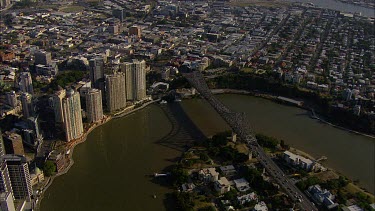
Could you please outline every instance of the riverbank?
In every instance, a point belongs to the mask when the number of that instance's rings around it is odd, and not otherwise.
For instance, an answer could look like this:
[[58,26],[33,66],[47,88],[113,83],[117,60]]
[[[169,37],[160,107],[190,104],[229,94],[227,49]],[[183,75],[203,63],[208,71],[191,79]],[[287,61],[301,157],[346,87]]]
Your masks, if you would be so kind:
[[105,116],[101,122],[92,124],[92,125],[86,130],[82,136],[82,137],[67,144],[65,152],[69,152],[68,157],[68,162],[69,164],[60,172],[48,178],[47,182],[45,183],[44,187],[41,188],[41,192],[40,199],[37,201],[36,206],[36,210],[39,210],[41,202],[44,197],[44,194],[48,188],[52,185],[54,179],[67,173],[74,164],[73,154],[74,152],[75,147],[82,143],[83,143],[87,140],[87,136],[95,129],[100,126],[102,126],[107,123],[111,121],[113,119],[124,117],[130,114],[140,110],[156,102],[158,102],[158,100],[153,100],[151,101],[146,103],[134,109],[128,110],[127,108],[122,111],[118,113],[116,113],[116,116]]
[[[320,180],[325,181],[339,178],[340,176],[346,178],[348,178],[343,174],[334,169],[324,166],[324,160],[320,161],[322,162],[318,162],[328,170],[316,173],[311,173],[311,176],[315,176],[319,178]],[[354,182],[353,181],[349,181],[348,185],[344,188],[347,192],[354,195],[355,194],[359,192],[364,194],[370,197],[371,202],[374,203],[375,201],[375,196],[371,193],[370,193],[366,190]],[[300,155],[314,161],[316,161],[320,159],[314,157],[308,153],[299,149],[291,147],[289,150],[292,153]]]
[[[277,100],[277,96],[270,94],[251,91],[244,90],[226,89],[211,89],[212,94],[238,94],[247,95],[264,98],[275,102],[279,103],[281,102]],[[345,131],[370,138],[375,139],[375,136],[357,131],[344,127],[334,124],[322,118],[317,116],[314,109],[310,107],[306,106],[303,106],[291,105],[308,111],[312,113],[311,114],[310,117],[324,123],[341,130],[345,130]],[[292,104],[288,104],[286,105],[290,105]]]

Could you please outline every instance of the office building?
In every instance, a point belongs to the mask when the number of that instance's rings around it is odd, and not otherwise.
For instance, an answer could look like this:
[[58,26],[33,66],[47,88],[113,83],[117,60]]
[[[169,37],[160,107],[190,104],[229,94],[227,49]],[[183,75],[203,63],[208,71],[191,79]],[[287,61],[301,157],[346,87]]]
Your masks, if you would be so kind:
[[3,135],[4,144],[5,148],[6,154],[11,154],[24,155],[24,150],[22,142],[22,136],[14,132],[6,131]]
[[63,123],[64,121],[63,112],[62,101],[66,96],[66,90],[64,89],[60,89],[59,91],[55,92],[52,98],[52,105],[54,110],[55,118],[55,122],[58,123]]
[[136,60],[131,61],[133,62],[126,62],[121,64],[120,69],[121,67],[121,72],[125,73],[125,77],[126,91],[127,100],[131,100],[136,101],[142,100],[146,98],[146,63],[144,60],[140,61]]
[[1,160],[0,165],[0,192],[11,192],[12,194],[12,187],[11,185],[9,173],[7,165],[5,161]]
[[8,168],[10,180],[14,198],[17,199],[25,199],[29,201],[31,198],[32,192],[32,188],[30,179],[30,175],[28,165],[25,157],[24,156],[16,155],[5,155],[3,158],[4,162],[5,161]]
[[131,26],[129,29],[129,35],[131,36],[133,35],[139,38],[141,38],[141,28],[138,26]]
[[134,81],[132,63],[128,62],[125,62],[120,65],[120,69],[125,75],[126,94],[126,99],[132,101],[134,100],[133,92],[134,88]]
[[104,59],[101,57],[96,57],[90,60],[89,61],[89,67],[90,75],[90,79],[92,83],[93,87],[98,88],[100,80],[100,79],[104,79]]
[[113,17],[117,18],[118,19],[122,22],[124,21],[126,16],[125,15],[125,10],[123,8],[119,8],[117,9],[113,9],[112,12]]
[[78,92],[76,92],[72,89],[66,91],[66,97],[62,100],[62,104],[64,120],[64,130],[66,134],[66,140],[69,141],[82,137],[83,133],[83,129],[82,116],[81,109],[80,96]]
[[51,59],[51,54],[52,53],[48,52],[42,50],[40,51],[39,51],[35,53],[34,52],[34,56],[35,64],[38,65],[38,64],[45,65],[50,65],[52,60]]
[[95,122],[102,120],[103,116],[102,98],[102,94],[100,90],[96,89],[90,89],[86,94],[86,108],[87,118],[90,123]]
[[118,72],[110,75],[106,75],[106,105],[109,112],[113,112],[119,109],[127,107],[126,106],[126,93],[125,78],[125,74],[121,72]]
[[40,64],[35,65],[35,70],[38,75],[49,76],[56,76],[58,73],[58,65],[55,63],[53,61],[50,65],[46,65]]
[[13,196],[11,192],[1,192],[0,195],[0,210],[3,211],[16,211],[13,199]]
[[10,91],[9,93],[8,91],[6,95],[7,99],[7,104],[13,108],[15,108],[18,104],[17,96],[15,92],[16,91]]
[[33,90],[31,74],[28,72],[22,72],[20,75],[20,80],[19,85],[20,89],[22,92],[26,92],[32,94],[33,94]]
[[146,98],[146,63],[144,60],[140,61],[136,60],[133,60],[133,66],[134,72],[133,70],[134,78],[134,100],[139,101],[137,100],[142,100]]
[[28,118],[34,115],[34,108],[32,100],[32,98],[31,94],[27,93],[22,93],[21,98],[22,109],[23,117],[27,119]]

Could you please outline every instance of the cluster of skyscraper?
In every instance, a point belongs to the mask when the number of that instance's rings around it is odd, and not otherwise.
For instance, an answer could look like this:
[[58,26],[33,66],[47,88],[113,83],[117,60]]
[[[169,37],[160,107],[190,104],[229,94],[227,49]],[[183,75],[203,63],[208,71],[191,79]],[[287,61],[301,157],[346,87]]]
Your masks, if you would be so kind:
[[[116,69],[109,74],[105,74],[104,69],[105,59],[100,57],[89,60],[89,66],[91,83],[87,83],[78,90],[71,88],[64,89],[60,88],[50,99],[55,115],[55,122],[62,127],[65,133],[67,141],[78,139],[84,135],[83,121],[84,116],[90,124],[103,120],[103,103],[109,112],[114,112],[127,106],[127,101],[137,102],[146,99],[146,66],[145,61],[134,60],[130,62],[121,63]],[[3,136],[0,130],[0,210],[16,210],[14,204],[14,200],[21,200],[30,202],[32,195],[32,183],[28,165],[24,152],[23,143],[36,149],[35,140],[42,139],[41,134],[39,129],[38,118],[33,99],[34,89],[33,91],[32,78],[30,72],[21,72],[19,79],[19,86],[20,92],[19,97],[15,91],[8,92],[6,96],[8,105],[19,111],[22,109],[23,119],[27,126],[22,132],[22,136],[18,134],[19,130],[6,131]],[[50,63],[50,54],[44,52],[40,52],[35,54],[35,62],[45,64]],[[82,112],[81,103],[82,99],[85,106],[85,112]],[[103,101],[102,92],[105,96]],[[5,155],[5,148],[7,152]]]
[[146,98],[146,65],[145,61],[132,60],[133,62],[122,63],[119,69],[110,74],[104,74],[104,61],[102,57],[90,59],[89,64],[91,84],[94,88],[88,87],[81,87],[79,92],[72,89],[62,89],[56,92],[52,98],[52,102],[55,113],[55,121],[63,126],[64,131],[66,135],[66,140],[69,141],[82,137],[84,131],[83,128],[81,108],[81,99],[84,99],[86,110],[85,114],[89,123],[94,123],[103,120],[103,102],[102,91],[105,95],[105,103],[108,112],[113,112],[126,107],[127,101],[140,101]]
[[0,210],[16,211],[14,203],[15,200],[22,201],[26,201],[30,202],[31,200],[33,189],[32,191],[31,179],[29,170],[27,162],[25,157],[21,155],[13,154],[5,154],[5,153],[1,132],[0,130]]
[[41,134],[39,130],[38,121],[38,115],[36,114],[34,101],[33,100],[33,95],[34,91],[33,90],[31,74],[28,72],[21,72],[20,74],[19,81],[18,85],[21,92],[18,95],[15,91],[11,91],[6,94],[7,104],[16,111],[19,112],[22,110],[22,114],[24,123],[26,123],[21,132],[24,139],[25,143],[33,148],[37,147],[42,138]]
[[127,101],[140,101],[146,99],[146,64],[144,60],[140,61],[136,60],[129,62],[121,63],[119,69],[110,74],[104,74],[104,63],[102,58],[95,58],[89,61],[90,67],[90,73],[91,81],[93,81],[94,86],[99,89],[103,89],[103,83],[106,97],[106,104],[108,112],[113,112],[119,109],[127,107],[126,106]]

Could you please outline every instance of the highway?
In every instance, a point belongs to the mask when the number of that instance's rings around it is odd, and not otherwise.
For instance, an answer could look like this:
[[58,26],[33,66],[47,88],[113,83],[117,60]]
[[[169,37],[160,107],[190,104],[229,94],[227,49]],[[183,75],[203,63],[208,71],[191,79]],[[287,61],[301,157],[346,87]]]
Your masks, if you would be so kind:
[[312,211],[316,211],[318,210],[314,205],[293,183],[273,161],[264,151],[250,131],[244,113],[239,113],[233,112],[229,109],[212,94],[204,79],[202,73],[195,71],[187,73],[181,73],[187,79],[191,86],[195,88],[201,95],[204,99],[208,101],[211,106],[216,110],[243,142],[245,142],[250,149],[256,154],[257,158],[267,171],[291,199],[295,202],[297,207],[301,210]]

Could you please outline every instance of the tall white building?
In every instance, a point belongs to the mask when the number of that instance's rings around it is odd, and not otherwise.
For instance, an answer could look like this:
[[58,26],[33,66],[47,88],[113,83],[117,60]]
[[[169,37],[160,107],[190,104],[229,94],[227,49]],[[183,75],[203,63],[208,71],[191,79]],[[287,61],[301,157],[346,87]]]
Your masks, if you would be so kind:
[[140,61],[135,60],[134,62],[133,60],[134,76],[135,87],[134,94],[134,100],[139,101],[137,100],[142,100],[146,98],[146,63],[144,60]]
[[134,99],[133,91],[134,89],[134,81],[132,63],[127,62],[120,64],[121,73],[122,71],[125,75],[126,94],[126,99],[130,101],[133,101]]
[[86,111],[88,120],[90,123],[95,122],[97,122],[103,119],[103,115],[102,98],[102,94],[100,90],[96,89],[89,89],[87,93],[86,94]]
[[146,98],[146,63],[144,60],[140,61],[136,60],[134,60],[130,63],[131,62],[126,62],[121,64],[121,71],[125,73],[126,79],[125,81],[127,90],[127,100],[131,100],[136,101],[142,100]]
[[83,129],[82,116],[81,109],[80,96],[78,92],[76,92],[72,89],[66,91],[66,97],[62,99],[63,116],[64,128],[66,135],[66,140],[69,141],[82,137],[83,133]]
[[28,72],[22,72],[20,75],[20,81],[19,83],[20,89],[22,92],[26,92],[32,94],[33,94],[33,90],[31,74]]
[[119,109],[127,107],[126,106],[126,93],[125,78],[125,74],[121,72],[120,72],[115,73],[110,75],[106,75],[106,98],[107,108],[109,112],[113,112]]
[[54,110],[55,116],[55,122],[58,123],[62,123],[64,122],[63,109],[62,105],[62,101],[66,96],[66,90],[64,89],[58,90],[60,91],[55,92],[52,98],[52,105]]
[[32,100],[32,98],[31,94],[27,93],[22,93],[21,97],[22,111],[24,118],[28,118],[32,116],[33,116],[34,112],[34,108]]

